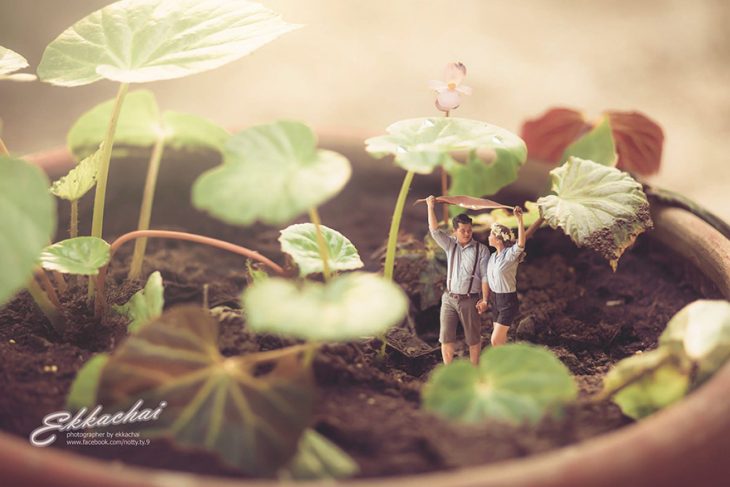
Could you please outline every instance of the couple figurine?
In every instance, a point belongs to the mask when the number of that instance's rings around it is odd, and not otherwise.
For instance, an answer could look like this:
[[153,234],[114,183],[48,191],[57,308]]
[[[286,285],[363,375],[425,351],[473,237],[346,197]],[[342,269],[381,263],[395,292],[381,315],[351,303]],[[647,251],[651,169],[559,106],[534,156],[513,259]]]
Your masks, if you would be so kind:
[[518,222],[518,235],[515,241],[509,228],[500,224],[493,224],[488,239],[489,245],[497,250],[491,254],[489,247],[473,239],[472,220],[467,214],[460,214],[453,218],[453,235],[449,236],[445,231],[438,228],[438,221],[434,210],[436,198],[430,195],[426,200],[428,208],[428,222],[431,235],[447,256],[447,274],[446,289],[442,297],[439,338],[444,363],[449,364],[453,359],[457,324],[462,324],[471,362],[478,365],[481,350],[480,317],[490,306],[490,297],[494,316],[491,346],[500,346],[506,342],[508,330],[518,314],[519,306],[516,289],[516,278],[517,268],[524,256],[525,242],[536,229],[534,224],[526,233],[524,226],[522,209],[517,205],[513,210]]

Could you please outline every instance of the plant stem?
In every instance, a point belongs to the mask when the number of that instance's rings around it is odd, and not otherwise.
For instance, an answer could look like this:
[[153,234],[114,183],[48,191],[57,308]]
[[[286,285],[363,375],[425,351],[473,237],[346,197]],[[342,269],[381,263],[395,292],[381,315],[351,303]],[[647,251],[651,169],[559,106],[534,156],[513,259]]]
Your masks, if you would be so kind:
[[[157,179],[161,160],[164,149],[165,139],[163,135],[160,135],[157,140],[154,146],[150,157],[140,213],[139,217],[137,230],[148,230],[150,226],[151,216]],[[128,279],[135,279],[139,278],[142,270],[142,266],[145,254],[147,239],[142,238],[136,241],[133,256],[128,275]]]
[[[124,98],[128,89],[128,83],[122,83],[118,90],[112,114],[103,143],[103,149],[100,158],[95,195],[92,224],[91,236],[102,238],[104,208],[106,189],[109,171],[110,162],[116,128]],[[94,293],[94,282],[91,278],[89,281],[89,297],[93,297]]]
[[58,289],[60,293],[65,293],[67,289],[67,287],[65,279],[63,274],[57,271],[53,271],[54,282],[55,282]]
[[315,226],[316,232],[316,237],[320,255],[323,263],[323,273],[325,282],[329,281],[331,274],[329,267],[329,254],[326,242],[321,229],[321,221],[316,207],[314,207],[309,210],[310,219]]
[[414,171],[408,171],[403,181],[400,192],[398,196],[391,223],[387,246],[386,257],[384,271],[384,276],[392,281],[395,261],[395,255],[399,229],[406,198],[414,175]]
[[[440,169],[441,171],[441,194],[445,197],[448,193],[448,175],[443,165]],[[449,213],[449,205],[445,204],[441,206],[443,206],[443,214],[444,222],[448,227]]]
[[210,284],[206,283],[203,286],[203,302],[202,307],[207,310],[210,308],[209,303],[209,285]]
[[62,333],[64,328],[62,318],[58,308],[56,308],[42,289],[35,280],[35,278],[31,278],[28,283],[26,288],[36,304],[38,306],[49,321],[54,329],[60,334]]
[[[194,234],[182,232],[155,230],[147,230],[145,231],[135,231],[122,235],[113,242],[110,247],[110,261],[120,246],[129,241],[141,238],[167,238],[194,242],[207,245],[241,255],[251,259],[262,263],[279,275],[285,275],[284,270],[277,264],[257,252],[244,247],[220,240]],[[98,287],[98,292],[95,299],[95,312],[97,317],[100,317],[105,307],[105,294],[104,285],[109,264],[100,268],[96,279],[96,283]]]
[[74,200],[70,202],[71,207],[70,218],[70,225],[69,230],[70,238],[76,238],[78,235],[78,200]]
[[303,365],[306,369],[311,366],[315,355],[319,347],[319,342],[310,342],[306,344],[309,346],[305,350],[305,354],[303,360]]
[[52,303],[56,308],[61,309],[61,305],[57,294],[54,287],[43,268],[36,271],[36,277],[40,279],[41,286]]
[[[446,171],[444,166],[442,164],[441,169],[441,192],[442,196],[448,196],[448,175]],[[448,227],[449,215],[449,205],[443,204],[443,210],[444,224]],[[445,111],[445,118],[448,118],[450,115],[450,111]]]
[[0,155],[10,156],[8,155],[10,155],[8,150],[3,141],[1,137],[0,139]]
[[312,343],[304,343],[306,344],[301,344],[263,352],[258,352],[238,357],[242,362],[251,362],[255,363],[274,360],[296,353],[309,350],[311,347]]

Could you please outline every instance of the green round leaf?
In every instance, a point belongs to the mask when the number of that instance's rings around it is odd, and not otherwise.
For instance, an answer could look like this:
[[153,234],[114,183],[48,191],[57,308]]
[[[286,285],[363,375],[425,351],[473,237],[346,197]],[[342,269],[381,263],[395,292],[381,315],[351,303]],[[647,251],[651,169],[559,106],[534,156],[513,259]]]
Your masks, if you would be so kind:
[[37,79],[34,75],[26,73],[19,73],[11,74],[16,71],[28,67],[28,62],[23,56],[9,49],[0,46],[0,80],[4,79],[16,81],[31,81]]
[[69,274],[93,276],[98,275],[98,270],[110,261],[110,245],[105,241],[96,237],[77,237],[59,242],[45,248],[40,256],[41,265],[45,269]]
[[135,293],[128,302],[120,306],[113,306],[114,311],[132,320],[127,327],[128,333],[135,333],[141,329],[146,324],[161,315],[164,307],[164,289],[162,277],[159,271],[155,271],[150,275],[144,288]]
[[99,382],[103,367],[106,365],[109,359],[109,354],[105,353],[99,353],[88,360],[78,371],[69,391],[66,402],[67,408],[72,411],[75,411],[85,407],[88,409],[95,407],[97,403],[96,399]]
[[0,305],[5,303],[31,279],[40,254],[54,234],[56,225],[56,209],[55,200],[49,192],[49,180],[39,168],[19,159],[0,156]]
[[310,421],[314,395],[311,372],[296,353],[267,361],[275,366],[257,374],[255,354],[233,357],[223,357],[218,349],[219,324],[202,307],[189,305],[173,308],[128,337],[114,352],[102,372],[98,389],[98,402],[110,410],[125,410],[140,399],[144,401],[144,407],[156,408],[163,401],[167,405],[155,421],[133,423],[130,427],[150,438],[162,437],[171,439],[180,449],[204,450],[217,455],[224,465],[237,468],[251,475],[270,476],[288,463],[295,453],[301,435]]
[[253,1],[203,0],[122,0],[97,11],[78,21],[47,46],[37,71],[41,80],[58,86],[78,86],[92,83],[104,78],[125,83],[139,83],[178,78],[217,68],[246,55],[283,34],[299,27],[285,22],[275,13]]
[[700,381],[704,380],[721,367],[730,357],[730,302],[721,300],[698,300],[686,306],[673,317],[660,337],[660,346],[679,344],[688,358],[697,363],[699,367],[698,374]]
[[458,360],[447,366],[441,365],[435,369],[423,391],[423,404],[425,408],[449,419],[473,423],[491,419],[515,423],[526,422],[536,423],[545,414],[559,412],[563,405],[576,399],[577,387],[568,369],[548,350],[542,347],[525,344],[509,344],[499,347],[488,348],[482,355],[479,366],[475,367],[468,361]]
[[245,290],[242,300],[248,324],[254,331],[277,333],[287,336],[324,341],[351,341],[362,337],[382,334],[390,327],[401,321],[406,314],[408,305],[407,299],[399,286],[378,275],[365,273],[352,273],[336,277],[326,284],[306,281],[300,284],[280,278],[272,278]]
[[578,246],[586,246],[598,252],[609,261],[614,271],[624,250],[632,244],[638,235],[653,226],[650,216],[648,202],[641,185],[627,174],[615,168],[601,165],[591,161],[571,157],[567,163],[551,171],[552,189],[556,194],[539,198],[537,202],[546,221],[553,228],[561,227]]
[[681,399],[687,392],[689,385],[689,367],[668,348],[662,348],[632,356],[622,360],[607,374],[604,380],[604,390],[609,392],[619,390],[613,397],[613,401],[619,406],[624,414],[635,419],[642,418]]
[[[282,247],[282,251],[292,256],[300,271],[300,275],[305,276],[310,274],[323,272],[323,265],[319,250],[315,225],[310,223],[292,225],[283,230],[279,239]],[[330,270],[337,271],[352,270],[360,268],[364,265],[355,246],[342,234],[323,225],[319,225],[327,246],[329,258],[328,262]]]
[[561,164],[566,162],[568,158],[572,156],[591,161],[607,166],[616,166],[617,160],[617,154],[610,121],[608,117],[604,117],[602,121],[591,130],[567,147],[561,159]]
[[203,173],[193,186],[192,197],[194,206],[228,223],[248,226],[258,220],[273,225],[284,224],[306,211],[323,203],[338,193],[349,179],[351,172],[349,161],[343,156],[334,152],[316,148],[316,137],[310,128],[299,122],[282,121],[271,124],[253,127],[232,136],[226,144],[223,165]]
[[[452,172],[458,173],[456,166],[457,162],[449,154],[456,151],[471,151],[486,152],[487,156],[482,160],[478,158],[471,163],[473,167],[477,162],[482,165],[484,170],[480,172],[484,189],[475,190],[476,194],[467,193],[473,196],[480,196],[494,192],[493,188],[507,184],[515,179],[517,169],[527,158],[527,150],[523,141],[516,135],[502,128],[479,121],[460,118],[435,117],[410,119],[397,122],[387,128],[388,135],[374,137],[366,140],[366,151],[378,157],[393,153],[397,165],[406,170],[429,175],[438,165],[447,165]],[[496,181],[490,181],[487,177],[493,177]]]
[[[146,155],[161,136],[165,139],[165,147],[181,150],[190,151],[210,149],[222,152],[226,140],[229,136],[227,131],[204,118],[194,115],[168,111],[161,115],[154,95],[150,90],[136,90],[126,96],[120,114],[114,140],[114,150],[116,154],[133,155],[138,152]],[[68,134],[67,139],[69,149],[77,158],[82,158],[94,152],[106,136],[107,127],[116,101],[112,99],[96,106],[82,115],[74,124]]]
[[95,186],[99,167],[100,158],[102,151],[101,146],[97,150],[81,160],[78,165],[71,169],[67,175],[54,182],[50,188],[50,192],[57,197],[70,201],[77,201]]

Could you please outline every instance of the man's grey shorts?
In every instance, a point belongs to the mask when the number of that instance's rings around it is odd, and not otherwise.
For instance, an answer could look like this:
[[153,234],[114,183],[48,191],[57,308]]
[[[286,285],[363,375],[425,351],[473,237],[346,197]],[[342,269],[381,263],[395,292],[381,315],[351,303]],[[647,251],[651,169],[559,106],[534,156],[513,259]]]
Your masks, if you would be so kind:
[[461,322],[464,329],[465,341],[470,346],[481,343],[481,337],[480,333],[481,321],[475,305],[481,299],[477,297],[459,299],[452,296],[445,292],[442,297],[440,316],[440,329],[439,340],[441,344],[456,342],[456,330],[459,322]]

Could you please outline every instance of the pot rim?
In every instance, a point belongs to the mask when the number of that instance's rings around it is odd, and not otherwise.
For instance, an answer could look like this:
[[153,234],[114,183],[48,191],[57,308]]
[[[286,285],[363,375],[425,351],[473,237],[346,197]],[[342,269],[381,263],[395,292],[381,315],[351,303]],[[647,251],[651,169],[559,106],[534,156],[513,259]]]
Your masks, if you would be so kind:
[[[555,486],[678,485],[725,485],[730,477],[730,464],[725,456],[730,447],[730,417],[727,406],[727,392],[730,388],[730,361],[705,384],[681,401],[645,419],[617,430],[549,452],[454,471],[343,481],[352,487],[397,485],[401,487],[420,486]],[[33,447],[27,440],[0,431],[0,461],[3,479],[10,485],[30,484],[64,486],[96,485],[115,486],[166,486],[173,485],[222,487],[279,485],[277,481],[232,479],[126,465],[116,461],[97,460],[70,452]],[[730,241],[706,222],[685,210],[652,203],[652,215],[656,228],[653,236],[691,262],[713,281],[725,299],[730,299]],[[68,149],[58,148],[24,157],[47,170],[58,169],[72,162]],[[322,146],[362,146],[363,137],[347,132],[326,130],[319,132]],[[332,482],[299,482],[303,485],[332,485]]]

